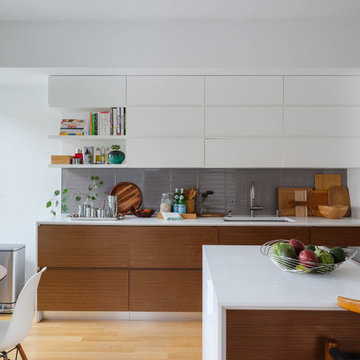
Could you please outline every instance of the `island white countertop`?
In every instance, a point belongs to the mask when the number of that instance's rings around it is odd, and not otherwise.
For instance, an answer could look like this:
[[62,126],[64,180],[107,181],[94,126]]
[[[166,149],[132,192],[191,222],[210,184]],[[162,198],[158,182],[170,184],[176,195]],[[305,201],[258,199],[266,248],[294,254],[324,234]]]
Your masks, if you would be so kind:
[[346,227],[360,227],[360,219],[351,218],[351,217],[339,219],[329,219],[321,217],[289,217],[296,221],[294,222],[240,222],[225,221],[220,217],[199,217],[196,219],[189,219],[177,221],[167,221],[153,216],[150,218],[138,218],[132,215],[126,216],[124,220],[114,221],[79,220],[71,219],[65,215],[59,215],[37,220],[37,225],[92,225],[115,226],[283,226],[287,227],[300,226],[310,226],[329,227],[333,226]]
[[323,275],[312,273],[293,273],[284,271],[277,267],[268,257],[261,254],[259,246],[228,246],[203,246],[203,254],[204,270],[207,274],[208,285],[212,288],[217,300],[217,304],[226,308],[246,309],[303,310],[341,310],[337,305],[337,295],[351,298],[360,299],[360,265],[350,259],[329,274]]

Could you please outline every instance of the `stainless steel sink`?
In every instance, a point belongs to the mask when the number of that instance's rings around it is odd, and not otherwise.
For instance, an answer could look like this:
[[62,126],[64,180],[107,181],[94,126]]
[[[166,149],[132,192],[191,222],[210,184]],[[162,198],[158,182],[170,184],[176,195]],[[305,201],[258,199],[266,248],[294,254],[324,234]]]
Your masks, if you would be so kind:
[[237,222],[274,222],[278,223],[285,222],[289,223],[292,222],[296,222],[295,220],[285,217],[265,216],[249,217],[251,216],[234,216],[230,217],[224,217],[223,219],[224,221]]

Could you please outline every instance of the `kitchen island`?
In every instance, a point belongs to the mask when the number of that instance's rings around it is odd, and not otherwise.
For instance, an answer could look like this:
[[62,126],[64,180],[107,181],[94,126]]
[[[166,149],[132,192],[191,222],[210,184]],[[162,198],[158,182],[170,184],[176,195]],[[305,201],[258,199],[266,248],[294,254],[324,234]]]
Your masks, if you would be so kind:
[[203,360],[231,360],[235,359],[250,360],[270,359],[285,360],[317,360],[322,358],[325,338],[333,337],[340,341],[341,348],[348,351],[360,351],[360,316],[346,311],[336,306],[337,296],[360,299],[360,266],[352,261],[348,261],[328,275],[290,273],[281,270],[268,258],[260,253],[260,246],[203,246]]

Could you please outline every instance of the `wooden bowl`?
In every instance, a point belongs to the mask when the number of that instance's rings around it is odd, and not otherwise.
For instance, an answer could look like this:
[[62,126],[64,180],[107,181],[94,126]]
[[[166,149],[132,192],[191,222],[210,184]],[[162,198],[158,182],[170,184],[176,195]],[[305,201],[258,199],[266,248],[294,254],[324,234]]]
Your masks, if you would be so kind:
[[318,207],[320,214],[324,217],[332,219],[342,218],[347,212],[349,207],[345,205],[337,205],[329,206],[319,205]]

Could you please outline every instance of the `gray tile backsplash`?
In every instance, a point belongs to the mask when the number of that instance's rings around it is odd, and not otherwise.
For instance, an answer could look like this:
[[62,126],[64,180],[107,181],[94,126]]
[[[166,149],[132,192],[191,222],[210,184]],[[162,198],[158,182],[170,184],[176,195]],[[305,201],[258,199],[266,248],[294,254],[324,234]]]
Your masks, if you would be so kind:
[[[341,173],[343,185],[347,186],[347,169],[341,169],[162,169],[62,169],[62,188],[71,188],[82,192],[86,192],[91,176],[100,176],[105,184],[98,191],[99,197],[94,206],[100,206],[104,198],[103,193],[108,192],[119,182],[128,181],[137,184],[143,193],[143,207],[152,208],[158,210],[161,194],[165,192],[172,192],[177,187],[189,188],[194,187],[200,189],[200,191],[213,190],[214,194],[208,197],[208,211],[224,213],[231,208],[233,214],[247,215],[249,211],[249,203],[250,199],[249,192],[251,182],[254,181],[256,186],[256,205],[261,205],[265,208],[260,213],[265,215],[274,214],[277,208],[277,187],[314,187],[314,175],[318,173]],[[77,210],[78,203],[73,199],[68,199],[69,213]]]

